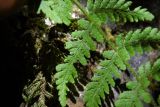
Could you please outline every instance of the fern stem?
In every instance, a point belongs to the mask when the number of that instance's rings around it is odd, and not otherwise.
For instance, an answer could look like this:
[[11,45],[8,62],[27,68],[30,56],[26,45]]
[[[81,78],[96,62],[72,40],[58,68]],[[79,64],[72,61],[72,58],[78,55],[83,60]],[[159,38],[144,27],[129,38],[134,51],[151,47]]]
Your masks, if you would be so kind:
[[91,19],[88,13],[85,9],[85,7],[84,7],[76,0],[71,0],[83,13],[87,18],[87,19],[91,21]]
[[[111,40],[109,39],[114,37],[111,37],[108,33],[107,31],[105,34],[105,32],[102,30],[101,25],[97,24],[90,16],[86,10],[85,7],[82,6],[79,2],[80,1],[75,0],[71,0],[82,12],[87,18],[88,20],[96,25],[98,30],[99,30],[105,39],[105,40],[111,47],[115,47],[113,43],[114,42],[109,41]],[[107,33],[107,37],[106,39],[106,34]]]
[[137,73],[135,71],[131,66],[130,64],[126,63],[126,65],[129,70],[134,76],[135,78],[136,76],[136,80],[139,80],[138,77]]

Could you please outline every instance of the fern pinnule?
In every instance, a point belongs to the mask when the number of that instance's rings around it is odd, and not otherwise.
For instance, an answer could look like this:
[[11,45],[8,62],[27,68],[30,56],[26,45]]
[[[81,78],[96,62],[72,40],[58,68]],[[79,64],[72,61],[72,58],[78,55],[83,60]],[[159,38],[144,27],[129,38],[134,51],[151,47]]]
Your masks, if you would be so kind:
[[[112,21],[117,22],[121,21],[125,22],[129,21],[132,22],[145,21],[149,21],[153,20],[154,16],[149,12],[148,12],[146,8],[141,8],[140,6],[134,9],[135,10],[130,10],[130,7],[132,3],[131,1],[119,0],[100,0],[92,1],[94,0],[89,0],[87,6],[88,10],[93,14],[96,14],[97,17],[103,17],[101,16],[106,17],[107,17],[111,19]],[[105,18],[102,19],[105,20]]]
[[39,11],[38,12],[42,11],[43,12],[47,15],[45,16],[49,18],[56,23],[63,23],[67,25],[69,25],[71,22],[70,18],[71,20],[72,5],[72,4],[71,0],[42,0],[42,2],[39,8]]

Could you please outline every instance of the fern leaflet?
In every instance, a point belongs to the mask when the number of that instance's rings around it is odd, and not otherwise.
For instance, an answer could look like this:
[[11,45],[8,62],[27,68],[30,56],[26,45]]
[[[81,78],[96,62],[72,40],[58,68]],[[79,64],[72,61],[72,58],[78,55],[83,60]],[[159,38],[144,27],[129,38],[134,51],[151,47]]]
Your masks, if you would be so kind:
[[118,22],[122,21],[125,22],[129,21],[131,22],[146,21],[144,20],[148,21],[151,21],[154,17],[151,13],[146,10],[148,9],[142,8],[140,6],[134,9],[135,10],[130,10],[130,8],[129,8],[132,3],[131,1],[119,0],[95,0],[97,1],[92,0],[88,0],[87,7],[90,13],[90,14],[94,14],[95,16],[99,18],[99,20],[104,20],[102,21],[106,20],[106,16],[107,17],[111,19],[113,20],[111,21]]
[[119,99],[115,102],[116,107],[133,107],[131,106],[138,107],[143,107],[143,103],[140,101],[144,101],[146,103],[150,103],[151,101],[151,96],[147,90],[146,90],[148,87],[150,83],[150,82],[147,77],[150,75],[151,65],[149,62],[148,63],[139,67],[138,74],[138,78],[137,78],[138,80],[128,82],[127,85],[128,89],[130,89],[130,91],[126,91],[122,93],[119,95]]
[[153,65],[152,69],[152,73],[155,80],[160,81],[160,58],[158,59],[157,59]]
[[64,24],[68,25],[72,22],[70,20],[71,18],[72,4],[71,0],[42,0],[42,2],[39,8],[39,9],[38,13],[39,12],[41,11],[45,13],[47,17],[54,21],[56,23],[66,23]]
[[[47,107],[45,103],[46,103],[45,100],[46,102],[46,98],[50,98],[54,96],[49,92],[46,90],[47,84],[45,78],[45,76],[44,78],[41,72],[39,73],[38,74],[35,80],[29,85],[24,87],[23,94],[23,96],[22,94],[24,100],[26,101],[24,102],[27,102],[26,106],[29,105],[31,105],[31,107]],[[33,105],[31,101],[36,98],[37,98],[38,98],[36,102],[34,102],[34,103]]]

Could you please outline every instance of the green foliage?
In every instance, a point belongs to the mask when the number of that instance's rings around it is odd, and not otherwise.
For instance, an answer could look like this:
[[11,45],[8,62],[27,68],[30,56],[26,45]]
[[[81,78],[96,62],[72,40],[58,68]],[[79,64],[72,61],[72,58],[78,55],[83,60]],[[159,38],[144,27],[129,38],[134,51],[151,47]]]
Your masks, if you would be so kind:
[[74,66],[72,65],[74,64],[68,63],[64,63],[66,64],[61,64],[56,67],[56,71],[57,69],[58,73],[56,73],[55,78],[58,80],[56,81],[57,87],[58,91],[59,89],[58,95],[60,96],[59,99],[60,102],[62,106],[65,106],[66,105],[67,97],[66,99],[67,91],[69,91],[68,86],[67,88],[67,83],[74,83],[74,80],[77,76],[77,72]]
[[[118,107],[143,107],[143,102],[147,103],[151,103],[151,96],[149,92],[148,88],[150,84],[149,76],[153,76],[155,80],[160,81],[160,77],[159,72],[160,68],[160,59],[158,59],[152,64],[149,62],[139,67],[138,71],[134,70],[128,61],[137,53],[141,53],[142,54],[146,51],[151,51],[151,43],[158,44],[160,41],[160,31],[156,28],[149,27],[142,29],[138,29],[134,31],[130,31],[127,33],[123,33],[113,36],[110,32],[106,32],[101,28],[110,19],[114,22],[119,22],[123,23],[127,22],[150,21],[155,17],[144,8],[138,7],[132,10],[130,8],[132,2],[123,0],[88,0],[86,8],[81,5],[77,0],[43,0],[39,9],[39,11],[41,10],[52,20],[57,23],[63,23],[67,25],[71,24],[71,12],[73,4],[77,6],[84,15],[83,18],[77,19],[78,29],[71,33],[72,34],[67,34],[67,42],[65,42],[65,48],[69,51],[68,55],[64,58],[64,62],[56,66],[56,72],[54,76],[56,85],[58,92],[59,100],[62,107],[66,107],[68,97],[67,96],[68,92],[72,90],[68,88],[68,84],[75,84],[75,80],[78,80],[79,74],[76,64],[78,63],[84,66],[87,66],[91,56],[91,51],[97,51],[97,44],[103,44],[108,47],[99,52],[103,57],[98,59],[99,63],[95,68],[93,77],[92,77],[90,82],[85,86],[84,97],[84,101],[87,107],[98,107],[102,105],[101,103],[106,99],[106,95],[110,93],[110,88],[114,88],[116,83],[115,79],[120,79],[123,71],[128,70],[131,75],[133,75],[134,79],[126,84],[129,90],[124,92],[120,94],[118,99],[115,104]],[[45,100],[46,94],[38,95],[36,91],[44,91],[39,89],[41,82],[38,78],[35,83],[31,84],[32,89],[34,89],[30,92],[27,91],[25,92],[28,97],[24,96],[25,101],[28,102],[39,95],[39,99],[35,104],[35,106],[45,106]],[[30,88],[26,88],[24,89],[30,90]],[[33,87],[37,87],[35,89]]]
[[101,105],[101,99],[105,100],[105,93],[108,94],[109,94],[109,83],[113,88],[115,85],[114,78],[120,78],[120,70],[125,70],[126,68],[126,64],[125,64],[130,58],[130,57],[127,51],[124,46],[123,41],[122,43],[122,39],[119,35],[119,37],[117,37],[116,43],[119,47],[115,50],[104,51],[103,54],[103,55],[105,59],[106,60],[102,60],[99,65],[101,66],[99,70],[98,68],[95,72],[96,72],[93,78],[92,77],[92,82],[88,83],[88,86],[87,84],[84,96],[84,100],[86,103],[87,107],[99,107],[97,106]]
[[151,96],[149,92],[147,91],[148,85],[149,87],[150,82],[147,77],[150,75],[151,71],[151,64],[149,62],[144,65],[140,66],[138,72],[138,76],[137,80],[131,81],[127,83],[127,88],[131,90],[130,91],[126,91],[122,93],[119,95],[119,99],[115,102],[116,107],[143,107],[143,105],[142,101],[144,101],[146,103],[150,103],[151,101]]
[[160,30],[159,32],[157,28],[146,27],[148,28],[143,29],[145,30],[140,29],[136,29],[138,30],[128,32],[127,36],[126,34],[126,38],[125,41],[126,39],[126,44],[131,44],[129,43],[135,44],[147,41],[150,42],[158,42],[156,43],[160,42]]
[[[65,106],[67,98],[66,100],[67,91],[69,91],[68,87],[67,86],[68,83],[72,83],[76,82],[74,80],[78,75],[77,76],[77,71],[73,64],[77,62],[78,61],[83,65],[87,65],[87,60],[85,59],[90,57],[90,53],[89,50],[91,50],[95,49],[94,42],[89,36],[87,32],[87,31],[82,30],[84,31],[76,31],[72,33],[72,36],[77,38],[79,40],[73,40],[66,42],[66,47],[64,47],[70,51],[70,55],[65,58],[64,60],[64,64],[61,64],[56,67],[57,72],[58,71],[55,76],[56,80],[57,78],[56,85],[57,83],[57,88],[59,91],[59,99],[62,106]],[[83,40],[80,40],[81,39]]]
[[70,18],[71,20],[71,16],[70,14],[72,10],[72,2],[69,0],[42,0],[42,2],[39,8],[39,12],[41,11],[45,13],[47,17],[54,21],[56,23],[66,23],[64,24],[69,25],[71,23]]
[[[89,107],[98,107],[98,105],[101,105],[101,99],[105,100],[105,93],[109,94],[109,83],[113,88],[115,85],[115,81],[114,83],[113,77],[120,78],[120,72],[119,72],[117,67],[114,63],[118,64],[120,67],[121,65],[121,64],[116,63],[115,58],[120,56],[117,56],[116,53],[115,54],[115,56],[113,52],[113,55],[111,59],[109,60],[104,60],[100,62],[101,68],[96,70],[95,72],[96,72],[94,76],[93,78],[92,76],[92,82],[91,82],[86,86],[86,90],[84,96],[84,101],[86,102],[86,106]],[[118,60],[122,62],[122,65],[122,69],[123,67],[123,63],[121,59]],[[106,51],[105,56],[107,53]],[[110,51],[109,51],[107,52],[112,52]]]
[[160,81],[160,58],[158,59],[157,59],[153,65],[151,72],[152,70],[152,74],[155,80]]
[[119,0],[94,0],[96,1],[92,0],[88,0],[87,7],[89,11],[89,12],[95,16],[100,19],[104,19],[102,20],[105,21],[107,17],[113,21],[118,22],[122,21],[125,22],[130,21],[130,22],[147,21],[151,21],[154,17],[151,13],[146,10],[148,9],[142,8],[141,7],[141,6],[138,7],[133,10],[130,10],[129,6],[130,7],[132,3],[131,1]]

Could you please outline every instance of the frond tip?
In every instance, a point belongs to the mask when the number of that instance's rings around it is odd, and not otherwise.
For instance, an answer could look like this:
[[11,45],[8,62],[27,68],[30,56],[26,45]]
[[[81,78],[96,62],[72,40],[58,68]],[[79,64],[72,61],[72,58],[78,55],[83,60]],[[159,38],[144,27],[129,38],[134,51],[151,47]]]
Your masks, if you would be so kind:
[[57,88],[58,90],[59,100],[62,106],[63,107],[65,107],[67,102],[67,93],[69,90],[67,86],[68,83],[74,83],[74,80],[77,76],[77,72],[74,66],[73,65],[73,64],[66,63],[64,64],[59,64],[56,68],[57,72],[58,71],[55,75]]
[[142,30],[143,29],[138,29],[134,31],[131,31],[126,34],[125,43],[127,44],[128,43],[132,43],[133,44],[134,43],[135,44],[139,42],[146,42],[144,41],[151,42],[156,42],[154,43],[159,42],[160,42],[160,31],[156,28],[146,27],[148,28],[146,28]]
[[110,18],[112,21],[117,22],[123,21],[124,22],[130,21],[131,22],[145,21],[149,21],[153,20],[154,16],[145,8],[141,8],[141,6],[138,7],[133,10],[130,10],[130,7],[132,3],[131,1],[121,0],[98,0],[92,1],[94,0],[89,0],[87,6],[88,10],[93,14],[93,13],[97,15],[96,16],[100,18],[101,20],[102,16],[104,21],[106,17]]

